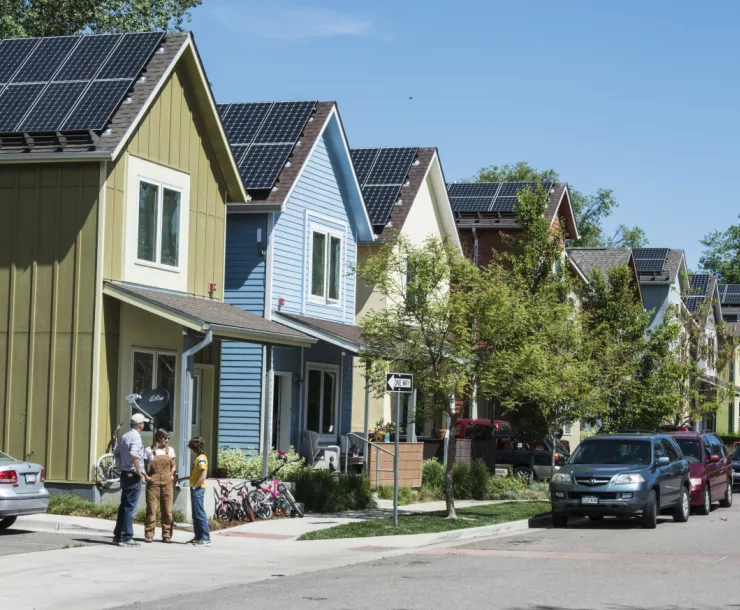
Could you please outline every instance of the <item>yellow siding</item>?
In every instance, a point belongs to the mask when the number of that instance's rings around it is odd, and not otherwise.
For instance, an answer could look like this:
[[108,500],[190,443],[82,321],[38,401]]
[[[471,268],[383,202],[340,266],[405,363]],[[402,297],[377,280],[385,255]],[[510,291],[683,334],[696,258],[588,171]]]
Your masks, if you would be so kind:
[[100,380],[98,392],[98,425],[97,444],[95,455],[99,456],[106,452],[107,446],[110,440],[111,432],[118,424],[118,377],[120,334],[119,326],[120,320],[120,301],[108,296],[103,296],[102,317],[100,329]]
[[46,466],[48,480],[87,482],[90,478],[89,451],[92,391],[92,358],[99,180],[99,164],[29,164],[22,166],[0,166],[0,280],[0,449],[20,458],[31,453],[30,459]]
[[206,132],[199,118],[183,71],[177,68],[129,142],[126,152],[115,164],[110,164],[107,180],[107,193],[105,271],[106,279],[123,280],[125,213],[125,191],[126,157],[130,154],[189,174],[191,178],[190,189],[190,217],[187,292],[200,296],[207,296],[210,281],[214,281],[219,285],[214,298],[222,299],[224,268],[225,187],[209,145],[210,134]]

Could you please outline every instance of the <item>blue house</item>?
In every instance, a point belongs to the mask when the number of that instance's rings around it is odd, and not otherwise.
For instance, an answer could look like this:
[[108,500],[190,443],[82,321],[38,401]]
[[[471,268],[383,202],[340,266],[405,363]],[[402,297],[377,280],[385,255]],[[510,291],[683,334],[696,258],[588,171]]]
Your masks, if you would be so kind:
[[282,449],[300,445],[302,430],[317,431],[323,444],[337,444],[350,427],[353,358],[361,349],[360,329],[355,325],[355,266],[358,242],[373,242],[374,235],[358,183],[340,117],[335,102],[228,103],[218,107],[249,198],[247,202],[228,206],[226,246],[225,301],[247,311],[301,330],[316,342],[311,348],[280,349],[241,343],[224,343],[220,384],[219,445],[261,451],[267,444]]

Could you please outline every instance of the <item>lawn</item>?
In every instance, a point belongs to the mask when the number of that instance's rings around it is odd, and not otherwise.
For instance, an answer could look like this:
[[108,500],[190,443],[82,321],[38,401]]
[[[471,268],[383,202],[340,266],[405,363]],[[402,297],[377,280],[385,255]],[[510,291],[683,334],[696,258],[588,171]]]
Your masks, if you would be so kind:
[[[55,494],[50,497],[47,513],[52,514],[84,517],[97,518],[112,520],[116,520],[119,504],[105,504],[99,505],[93,502],[80,498],[73,494]],[[133,522],[143,524],[145,520],[145,509],[138,509]],[[176,523],[181,523],[185,521],[184,515],[180,511],[174,510],[173,517]],[[158,510],[157,519],[158,526],[160,523],[159,512]]]
[[345,524],[330,528],[307,533],[300,537],[299,540],[315,540],[396,535],[435,533],[497,524],[545,516],[550,513],[550,502],[511,502],[459,509],[457,513],[459,518],[455,520],[445,519],[445,513],[440,513],[399,516],[399,526],[394,529],[392,518],[375,519]]

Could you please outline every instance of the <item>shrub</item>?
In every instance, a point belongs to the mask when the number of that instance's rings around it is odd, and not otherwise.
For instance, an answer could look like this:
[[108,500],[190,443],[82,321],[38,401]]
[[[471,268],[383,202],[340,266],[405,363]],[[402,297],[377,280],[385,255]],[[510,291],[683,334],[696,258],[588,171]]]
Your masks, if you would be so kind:
[[299,471],[295,477],[296,491],[295,496],[297,501],[303,502],[306,512],[340,512],[348,510],[358,510],[376,507],[369,481],[365,476],[353,474],[342,474],[336,475],[327,470],[317,470],[305,468]]
[[47,513],[51,514],[64,515],[110,519],[116,519],[119,504],[97,504],[91,501],[83,499],[71,493],[65,493],[52,495],[49,501]]
[[468,464],[460,462],[453,465],[452,477],[453,479],[453,496],[455,499],[466,500],[472,497],[470,472],[470,468]]
[[444,492],[445,484],[445,472],[444,465],[435,459],[431,459],[427,460],[424,460],[422,466],[422,487],[424,487],[431,491],[435,491]]
[[[263,457],[259,454],[255,454],[249,450],[220,448],[218,456],[218,467],[227,469],[227,478],[246,480],[261,479],[263,470]],[[283,465],[277,473],[278,478],[283,481],[295,481],[299,472],[305,469],[305,461],[296,452],[292,446],[287,453],[288,463]],[[273,473],[283,463],[276,450],[271,450],[268,457],[269,472]]]
[[488,482],[491,477],[484,461],[479,458],[472,463],[469,472],[469,486],[472,499],[479,500],[484,500],[487,496],[487,492]]
[[512,499],[502,497],[502,494],[509,492],[518,493],[524,491],[527,487],[526,480],[511,475],[507,477],[490,477],[487,483],[487,498],[496,500],[499,499]]
[[[407,505],[416,502],[420,494],[410,487],[399,487],[399,506]],[[393,486],[382,486],[378,488],[378,498],[386,500],[392,500],[394,488]]]
[[437,489],[433,489],[422,485],[418,493],[418,502],[436,501],[444,499],[444,491]]

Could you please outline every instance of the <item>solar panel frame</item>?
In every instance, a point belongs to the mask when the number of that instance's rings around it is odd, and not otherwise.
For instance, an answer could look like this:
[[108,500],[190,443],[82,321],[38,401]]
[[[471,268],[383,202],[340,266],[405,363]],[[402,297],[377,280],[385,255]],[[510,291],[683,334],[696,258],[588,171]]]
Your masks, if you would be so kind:
[[638,273],[659,273],[663,271],[665,263],[665,259],[651,258],[643,258],[641,259],[635,259],[635,262]]
[[489,212],[493,201],[491,197],[450,197],[450,203],[454,212]]
[[690,283],[690,290],[692,295],[706,295],[708,291],[708,287],[710,276],[705,274],[695,274],[690,277],[689,285]]
[[650,259],[665,258],[669,252],[669,248],[640,248],[633,250],[634,259],[639,259],[643,258]]
[[40,38],[24,38],[19,39],[9,39],[3,40],[0,46],[0,88],[4,85],[10,82],[15,73],[20,69],[31,53],[41,40]]
[[48,132],[55,131],[74,106],[87,85],[85,82],[66,82],[62,83],[50,83],[40,95],[29,112],[25,116],[14,131],[35,132]]
[[361,187],[364,186],[371,169],[377,158],[381,149],[377,148],[366,148],[362,149],[351,149],[351,155],[358,181]]
[[260,126],[259,130],[254,138],[254,144],[295,144],[300,136],[315,108],[316,102],[312,101],[304,102],[275,102]]
[[487,197],[491,199],[495,198],[501,185],[501,182],[480,182],[476,183],[452,183],[447,185],[448,197]]
[[80,42],[81,36],[64,36],[62,37],[54,37],[42,38],[29,55],[23,66],[17,71],[10,82],[15,83],[48,82],[66,61],[73,48]]
[[258,103],[232,104],[224,105],[225,114],[222,114],[222,120],[227,137],[232,146],[237,145],[244,144],[248,145],[252,143],[272,105],[271,101],[270,102]]
[[293,147],[293,144],[252,144],[247,151],[239,164],[240,173],[246,189],[271,189],[283,168]]
[[418,148],[405,147],[403,148],[384,148],[380,149],[377,158],[370,171],[365,182],[365,186],[390,185],[403,185],[407,178],[409,170],[417,154]]
[[44,85],[40,83],[34,84],[11,84],[6,87],[0,95],[0,133],[15,133],[17,125],[42,92]]
[[489,211],[494,212],[513,212],[515,208],[518,203],[518,196],[509,196],[501,197],[499,194],[492,203],[490,207]]
[[92,82],[79,99],[77,103],[61,125],[60,131],[72,131],[103,130],[115,109],[119,106],[133,83],[128,80],[97,80]]
[[66,81],[89,81],[93,79],[106,61],[115,47],[122,38],[123,34],[106,34],[93,36],[83,36],[80,42],[69,55],[59,71],[52,80],[53,82]]
[[525,188],[529,188],[533,190],[537,187],[537,182],[503,182],[497,196],[500,197],[516,197],[521,189]]
[[155,51],[164,36],[164,32],[139,32],[125,34],[112,53],[95,76],[95,80],[116,79],[133,79],[137,77],[148,60]]
[[393,206],[397,200],[401,187],[400,185],[366,185],[363,189],[363,196],[372,226],[384,226],[386,225]]

